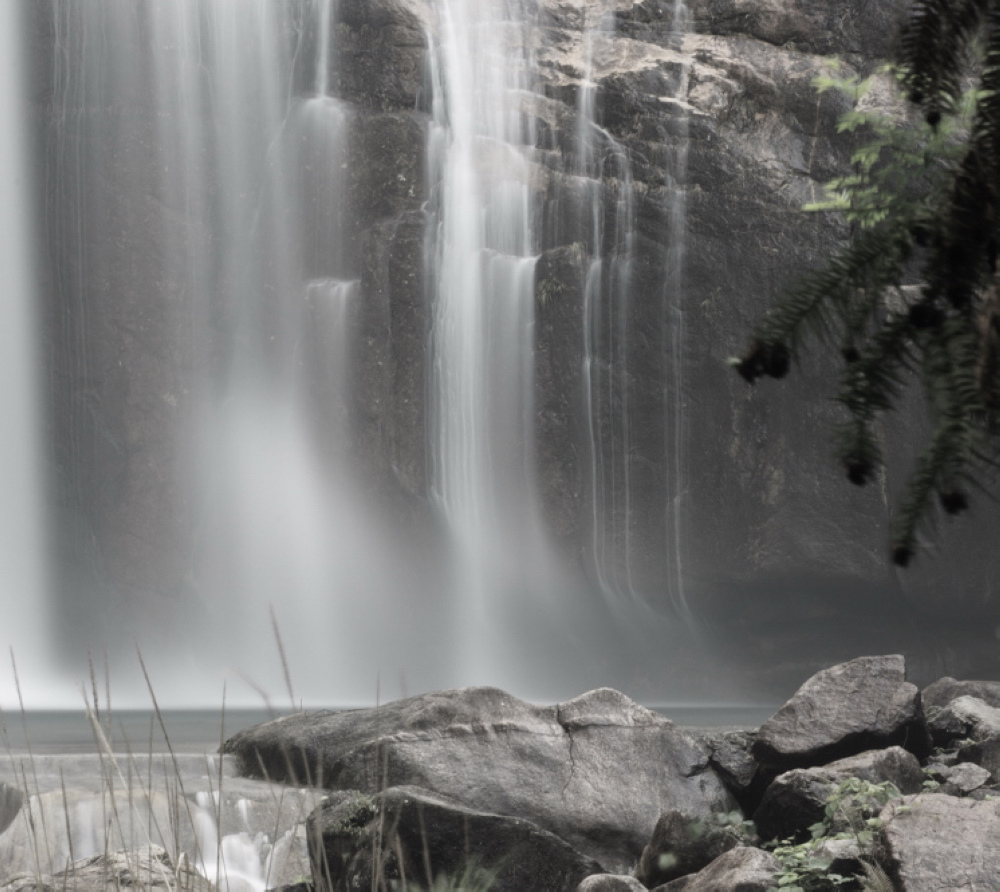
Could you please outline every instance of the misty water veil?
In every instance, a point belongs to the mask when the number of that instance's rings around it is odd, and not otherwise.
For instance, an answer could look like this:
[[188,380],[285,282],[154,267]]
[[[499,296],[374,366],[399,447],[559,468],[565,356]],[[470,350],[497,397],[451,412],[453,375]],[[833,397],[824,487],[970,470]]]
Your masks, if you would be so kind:
[[[212,702],[207,680],[242,679],[248,700],[281,687],[271,611],[276,616],[301,699],[342,703],[371,700],[378,677],[395,693],[459,684],[497,684],[530,696],[555,696],[634,673],[649,648],[692,637],[682,575],[681,366],[685,103],[663,103],[677,136],[665,142],[664,231],[657,253],[662,345],[662,489],[650,510],[647,480],[636,474],[634,332],[637,190],[629,150],[601,123],[598,80],[617,36],[613,3],[577,8],[568,49],[580,85],[557,82],[541,11],[524,2],[436,0],[410,17],[420,56],[414,96],[391,96],[400,73],[364,69],[335,0],[282,3],[235,0],[46,3],[4,28],[3,173],[11,185],[4,224],[6,332],[4,473],[13,477],[4,508],[9,637],[36,705],[65,705],[88,652],[110,662],[128,700],[136,644],[161,675],[166,700]],[[540,456],[539,428],[554,411],[546,388],[567,386],[577,428],[560,436],[573,451],[573,537],[561,536],[542,479],[563,456]],[[570,320],[573,344],[541,345],[542,314]],[[670,25],[677,48],[683,41],[686,11],[678,1]],[[677,91],[685,88],[684,57],[670,59]],[[547,257],[573,269],[558,281]],[[576,94],[568,106],[551,98],[560,89]]]

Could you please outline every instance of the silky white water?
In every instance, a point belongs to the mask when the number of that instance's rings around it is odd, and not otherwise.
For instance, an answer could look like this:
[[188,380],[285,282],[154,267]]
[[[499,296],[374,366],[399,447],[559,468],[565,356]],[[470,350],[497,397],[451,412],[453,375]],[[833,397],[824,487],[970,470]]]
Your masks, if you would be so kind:
[[[686,242],[687,210],[686,182],[689,145],[687,94],[691,60],[680,52],[680,70],[676,95],[682,98],[672,104],[679,124],[667,167],[667,188],[669,195],[669,232],[664,290],[664,321],[669,373],[665,378],[666,432],[665,441],[668,445],[665,466],[668,470],[666,521],[666,550],[670,560],[667,576],[667,590],[672,605],[689,625],[694,625],[693,613],[687,599],[683,562],[684,545],[683,538],[685,432],[684,323],[685,318],[683,277]],[[670,41],[681,48],[690,26],[690,14],[684,0],[675,0]]]
[[[28,198],[31,185],[23,61],[19,39],[23,25],[17,2],[0,5],[0,196],[0,301],[4,314],[0,334],[0,491],[4,503],[0,510],[0,604],[3,613],[2,658],[7,663],[10,647],[16,647],[24,681],[24,693],[41,707],[51,702],[52,667],[51,608],[48,589],[46,492],[39,375],[40,320],[36,315],[37,300],[32,236],[35,220]],[[18,702],[10,672],[0,674],[0,701],[8,704]]]
[[[4,389],[23,411],[18,508],[2,516],[18,526],[17,551],[28,591],[18,648],[45,655],[55,627],[63,677],[29,706],[79,705],[78,681],[109,665],[117,706],[146,705],[149,696],[133,652],[142,651],[155,692],[166,704],[219,705],[224,683],[232,703],[354,703],[458,684],[490,683],[530,697],[567,696],[632,673],[640,651],[660,649],[672,620],[650,621],[658,560],[648,545],[648,442],[639,443],[633,367],[648,344],[636,344],[637,219],[646,184],[637,180],[629,150],[600,119],[598,84],[616,39],[613,4],[581,5],[582,79],[566,146],[551,148],[551,82],[538,58],[549,33],[544,14],[523,2],[436,0],[426,8],[426,71],[414,110],[384,112],[343,96],[341,29],[335,0],[134,0],[93,0],[52,5],[51,101],[45,106],[39,200],[51,263],[52,351],[65,371],[49,413],[57,445],[55,547],[45,544],[37,420],[24,322],[11,352],[28,390]],[[583,285],[556,298],[579,315],[573,407],[583,421],[566,462],[577,462],[580,545],[554,547],[543,513],[536,444],[542,414],[536,378],[539,270],[553,244],[582,256]],[[683,469],[682,367],[683,150],[678,148],[666,190],[672,195],[662,338],[670,343],[664,449],[670,491],[664,547],[672,557],[670,595],[678,610],[686,604],[681,580]],[[366,176],[395,188],[398,147],[364,142],[406,120],[425,139],[421,207],[358,223],[374,200]],[[373,480],[364,450],[392,449],[394,414],[376,402],[416,400],[422,470],[372,462],[384,479]],[[381,276],[396,262],[392,231],[419,219],[424,251],[405,271],[426,285],[401,308]],[[30,244],[24,243],[7,281],[30,293]],[[583,220],[571,246],[551,237],[566,207]],[[419,363],[394,355],[398,311],[403,337],[423,341]],[[54,598],[46,594],[46,552],[58,552]],[[44,655],[25,679],[41,677],[60,661]]]
[[452,535],[455,648],[456,671],[468,682],[485,683],[497,678],[516,653],[515,636],[504,615],[520,590],[537,585],[545,550],[534,502],[532,459],[533,417],[532,370],[536,199],[529,156],[536,140],[521,101],[534,90],[532,50],[533,24],[529,12],[518,3],[487,1],[473,6],[460,0],[445,0],[437,5],[440,40],[432,45],[433,120],[429,146],[432,214],[426,261],[435,281],[431,355],[433,494]]
[[[599,19],[585,30],[583,87],[578,102],[577,152],[579,173],[587,179],[590,259],[584,293],[584,390],[590,454],[590,512],[593,571],[606,601],[618,612],[630,609],[641,597],[633,582],[631,537],[633,528],[631,467],[632,453],[629,390],[629,307],[634,245],[635,212],[631,165],[627,152],[595,119],[594,57],[596,40],[607,39],[614,31],[613,10],[592,9]],[[609,421],[602,431],[602,419]]]

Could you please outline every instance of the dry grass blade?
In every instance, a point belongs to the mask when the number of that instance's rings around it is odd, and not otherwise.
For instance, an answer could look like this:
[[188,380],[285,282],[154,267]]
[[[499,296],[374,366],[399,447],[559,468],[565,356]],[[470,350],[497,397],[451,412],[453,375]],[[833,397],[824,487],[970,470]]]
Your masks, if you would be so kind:
[[[35,785],[36,792],[40,790],[37,774],[36,765],[32,748],[20,681],[13,648],[11,646],[10,653],[13,673],[19,704],[20,712],[25,739],[25,743]],[[49,838],[44,807],[40,803],[39,807],[40,819],[46,849],[45,853],[48,865],[52,863],[52,856],[49,847]],[[25,776],[25,795],[30,798],[30,791]],[[22,775],[24,774],[22,761]]]
[[[190,825],[194,828],[195,822],[190,803],[184,788],[182,775],[175,751],[171,743],[162,712],[159,706],[141,651],[137,645],[136,650],[141,669],[153,704],[155,714],[164,738],[165,744],[171,759],[180,796],[179,797],[184,803]],[[205,853],[201,852],[201,847],[196,834],[195,839],[195,857],[205,864]]]
[[862,883],[862,889],[866,892],[894,892],[895,886],[891,879],[886,872],[881,866],[864,861],[860,861],[864,872],[864,879]]
[[[33,829],[36,825],[33,815],[33,811],[31,803],[30,789],[22,760],[20,764],[22,782],[25,793],[25,809],[27,816],[28,826]],[[36,876],[40,881],[43,874],[41,866],[41,854],[38,847],[38,841],[35,833],[31,833],[28,838],[31,840],[32,854],[35,862]]]
[[[101,725],[91,708],[90,704],[84,696],[87,717],[90,724],[100,751],[107,759],[110,767],[114,772],[123,785],[127,786],[126,782]],[[126,842],[117,805],[112,788],[111,795],[111,802],[112,808],[122,841]],[[170,884],[168,875],[160,863],[156,862],[162,878],[169,889]],[[145,839],[147,846],[153,846],[153,841],[146,832]],[[131,806],[134,807],[134,802],[130,795],[129,800]],[[126,860],[132,854],[126,850]],[[145,825],[140,821],[140,825],[145,829]]]
[[69,859],[70,865],[76,861],[72,831],[69,814],[70,812],[63,768],[60,766],[60,782],[66,828],[67,839],[67,843],[69,851]]
[[269,605],[270,614],[272,626],[278,648],[285,681],[290,701],[292,711],[296,711],[296,705],[291,676],[289,665],[282,639],[275,611],[273,605]]
[[[222,752],[225,741],[226,686],[224,682],[222,696],[222,705],[220,721],[220,743],[218,761],[218,796],[216,824],[220,838],[222,833],[222,817],[223,783],[224,774],[223,769],[224,758]],[[215,877],[218,879],[221,874],[221,861],[222,853],[220,844],[217,849]]]

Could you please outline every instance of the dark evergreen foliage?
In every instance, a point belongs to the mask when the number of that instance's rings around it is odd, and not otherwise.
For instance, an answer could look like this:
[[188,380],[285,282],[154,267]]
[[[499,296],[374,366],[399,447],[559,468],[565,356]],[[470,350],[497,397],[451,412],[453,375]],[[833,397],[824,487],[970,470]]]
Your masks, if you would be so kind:
[[[969,508],[969,492],[991,468],[1000,430],[1000,299],[998,293],[997,258],[1000,241],[1000,0],[914,0],[900,40],[899,77],[906,95],[926,121],[925,147],[904,155],[911,167],[900,175],[895,143],[914,146],[912,133],[883,129],[871,145],[854,156],[860,174],[837,181],[839,200],[823,206],[844,211],[854,230],[848,245],[777,301],[757,326],[750,349],[736,364],[738,373],[751,383],[762,376],[783,377],[808,332],[839,344],[843,366],[837,399],[849,416],[836,435],[837,451],[852,484],[863,485],[873,479],[882,460],[875,424],[880,414],[896,407],[905,381],[914,374],[921,381],[932,420],[931,438],[920,454],[897,515],[891,552],[894,563],[905,568],[916,554],[920,526],[933,518],[936,504],[949,515]],[[919,269],[920,289],[896,289],[906,270]],[[843,131],[870,125],[870,119],[857,114],[841,123]],[[971,112],[965,123],[956,123],[971,100]],[[951,141],[936,138],[951,125]]]

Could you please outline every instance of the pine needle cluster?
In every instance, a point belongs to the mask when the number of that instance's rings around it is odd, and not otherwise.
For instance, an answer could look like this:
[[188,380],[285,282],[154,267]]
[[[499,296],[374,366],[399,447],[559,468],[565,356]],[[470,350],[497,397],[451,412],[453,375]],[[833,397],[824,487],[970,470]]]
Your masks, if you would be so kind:
[[[914,0],[900,40],[900,57],[894,72],[916,119],[902,125],[881,114],[853,110],[841,119],[840,129],[872,137],[853,157],[853,173],[827,184],[826,198],[811,209],[840,211],[851,226],[851,239],[822,268],[806,276],[776,302],[757,326],[748,352],[734,363],[739,374],[751,383],[763,376],[784,377],[810,334],[839,346],[842,368],[837,398],[847,417],[835,436],[837,452],[850,482],[862,486],[874,478],[883,459],[876,424],[881,413],[894,409],[910,379],[920,381],[931,417],[931,434],[919,455],[894,521],[892,561],[905,568],[915,555],[920,532],[940,511],[953,515],[968,509],[970,489],[978,488],[994,465],[1000,427],[1000,277],[996,271],[1000,241],[1000,0]],[[869,82],[818,78],[818,89],[841,89],[859,99]],[[909,274],[921,282],[917,288],[898,288]]]

